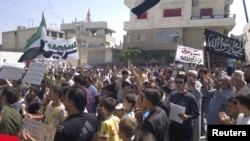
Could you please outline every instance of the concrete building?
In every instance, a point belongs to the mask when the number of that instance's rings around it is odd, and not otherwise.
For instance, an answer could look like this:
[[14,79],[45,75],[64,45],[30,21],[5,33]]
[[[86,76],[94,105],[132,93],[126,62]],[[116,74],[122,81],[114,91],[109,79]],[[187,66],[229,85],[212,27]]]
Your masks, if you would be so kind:
[[[30,28],[26,28],[23,26],[18,26],[16,30],[4,32],[2,34],[2,46],[0,49],[2,51],[6,51],[23,52],[24,50],[24,46],[26,45],[27,41],[38,29],[38,27]],[[47,38],[52,39],[64,39],[65,37],[64,32],[62,31],[51,29],[47,28]]]
[[64,23],[64,21],[62,21],[61,28],[61,30],[65,32],[65,37],[66,39],[75,36],[77,40],[79,47],[79,53],[80,59],[78,63],[79,64],[86,64],[93,65],[102,64],[117,63],[119,62],[118,55],[119,52],[121,48],[121,45],[116,45],[116,41],[112,34],[116,32],[114,27],[109,24],[108,23],[108,22],[101,21],[95,22],[91,21],[90,16],[90,12],[88,11],[86,19],[86,21],[77,21],[77,19],[75,19],[75,21],[71,23]]
[[[118,58],[118,55],[122,45],[116,45],[115,38],[111,35],[116,32],[114,27],[113,27],[106,22],[92,22],[90,18],[90,12],[87,13],[86,21],[77,21],[77,19],[71,23],[65,23],[62,20],[61,31],[47,28],[47,38],[52,39],[66,39],[71,38],[75,36],[77,40],[79,49],[78,50],[80,58],[79,60],[72,61],[68,62],[73,65],[86,64],[92,65],[107,64],[117,64],[121,63]],[[24,51],[24,47],[28,39],[37,31],[38,27],[32,28],[26,28],[23,26],[17,26],[17,30],[4,32],[2,34],[2,46],[0,46],[0,51],[22,52]]]
[[[204,31],[205,28],[216,31],[225,35],[229,33],[235,25],[235,15],[230,14],[230,6],[233,2],[233,0],[216,0],[218,1],[210,0],[161,0],[159,3],[147,11],[142,15],[138,17],[131,12],[129,21],[124,22],[124,30],[127,31],[127,35],[124,36],[123,48],[134,47],[138,47],[145,50],[161,50],[168,51],[171,57],[174,57],[175,55],[176,48],[178,44],[187,46],[199,49],[203,49],[205,36]],[[124,0],[124,4],[131,9],[135,7],[140,3],[137,2],[141,2],[144,0]],[[210,58],[215,61],[219,58],[212,55]]]

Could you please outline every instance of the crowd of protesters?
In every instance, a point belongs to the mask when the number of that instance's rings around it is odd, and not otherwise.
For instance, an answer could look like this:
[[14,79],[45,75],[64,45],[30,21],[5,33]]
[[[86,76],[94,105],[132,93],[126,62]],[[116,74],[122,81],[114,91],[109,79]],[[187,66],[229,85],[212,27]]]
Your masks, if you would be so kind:
[[[13,80],[1,79],[0,106],[0,138],[10,138],[18,140],[37,141],[29,133],[28,129],[22,129],[22,122],[24,118],[30,118],[52,126],[57,129],[53,141],[153,141],[199,141],[201,136],[207,135],[206,125],[213,124],[250,124],[250,65],[246,66],[242,69],[230,71],[229,75],[224,67],[213,68],[211,73],[205,66],[190,64],[186,65],[180,64],[171,64],[162,66],[155,65],[151,66],[136,66],[122,67],[110,66],[94,67],[49,66],[40,85],[35,85],[22,82],[22,80]],[[171,118],[171,106],[178,105],[185,108],[185,112],[177,115],[182,120],[182,124]]]

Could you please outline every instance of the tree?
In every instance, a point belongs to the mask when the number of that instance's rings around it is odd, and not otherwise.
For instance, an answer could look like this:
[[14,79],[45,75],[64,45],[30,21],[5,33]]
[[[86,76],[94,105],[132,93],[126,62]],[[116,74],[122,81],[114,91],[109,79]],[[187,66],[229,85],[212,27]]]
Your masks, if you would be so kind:
[[147,64],[151,62],[149,61],[153,58],[153,54],[152,51],[147,51],[143,50],[142,53],[142,57],[147,63]]
[[137,47],[131,47],[133,48],[129,48],[122,50],[119,54],[119,56],[120,60],[128,62],[134,60],[132,59],[137,59],[141,56],[142,50]]
[[154,50],[153,53],[153,58],[157,60],[161,60],[162,64],[164,63],[165,58],[168,58],[169,57],[169,53],[167,51],[159,50]]

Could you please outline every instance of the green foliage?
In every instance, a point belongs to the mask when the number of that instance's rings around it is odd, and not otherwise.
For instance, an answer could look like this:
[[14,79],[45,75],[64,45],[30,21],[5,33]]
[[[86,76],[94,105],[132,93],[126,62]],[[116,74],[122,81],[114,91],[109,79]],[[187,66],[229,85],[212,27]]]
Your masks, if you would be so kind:
[[119,54],[119,59],[123,61],[130,61],[128,60],[132,61],[132,60],[141,58],[145,60],[147,62],[148,62],[153,59],[159,60],[160,59],[167,58],[169,57],[169,53],[167,51],[161,50],[141,50],[141,49],[137,47],[132,47],[134,48],[129,48],[122,50]]
[[129,48],[122,50],[119,54],[119,56],[120,60],[125,61],[127,61],[133,59],[139,58],[141,56],[142,50],[136,47],[132,47],[134,48]]

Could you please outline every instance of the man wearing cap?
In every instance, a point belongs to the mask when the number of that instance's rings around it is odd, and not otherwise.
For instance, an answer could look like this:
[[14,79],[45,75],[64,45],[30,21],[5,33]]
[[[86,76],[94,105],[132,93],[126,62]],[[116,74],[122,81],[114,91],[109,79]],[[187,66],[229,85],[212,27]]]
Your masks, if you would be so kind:
[[122,119],[124,117],[125,113],[125,109],[122,103],[118,103],[115,108],[115,114],[118,118],[119,116],[119,119]]

